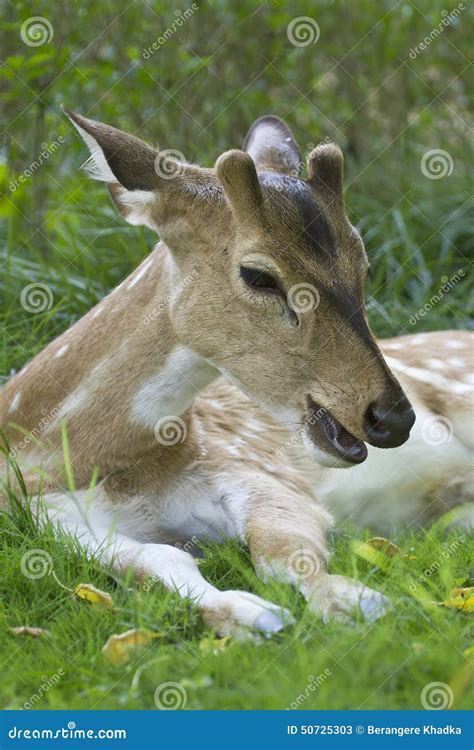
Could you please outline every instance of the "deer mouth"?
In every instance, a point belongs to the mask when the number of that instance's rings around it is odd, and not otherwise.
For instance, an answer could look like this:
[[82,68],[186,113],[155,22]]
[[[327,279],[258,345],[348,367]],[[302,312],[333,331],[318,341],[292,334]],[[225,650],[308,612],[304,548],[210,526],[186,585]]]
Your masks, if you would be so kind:
[[337,458],[352,464],[360,464],[367,458],[368,452],[365,443],[354,436],[334,417],[328,409],[317,404],[309,395],[307,397],[309,412],[306,423],[307,432],[315,444]]

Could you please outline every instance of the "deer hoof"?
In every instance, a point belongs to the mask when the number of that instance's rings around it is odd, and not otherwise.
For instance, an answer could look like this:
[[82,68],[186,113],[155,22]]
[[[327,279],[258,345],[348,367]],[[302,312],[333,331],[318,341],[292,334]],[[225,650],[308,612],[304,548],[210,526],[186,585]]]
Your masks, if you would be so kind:
[[321,617],[325,623],[335,620],[340,622],[355,623],[358,615],[362,615],[367,622],[372,623],[376,621],[387,613],[391,606],[390,601],[386,596],[365,586],[361,583],[341,576],[326,575],[314,588],[309,599],[309,608]]

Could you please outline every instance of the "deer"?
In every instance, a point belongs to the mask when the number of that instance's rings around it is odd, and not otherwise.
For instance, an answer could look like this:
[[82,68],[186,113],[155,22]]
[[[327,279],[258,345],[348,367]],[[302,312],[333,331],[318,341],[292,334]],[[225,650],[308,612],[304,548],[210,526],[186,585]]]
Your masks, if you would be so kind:
[[[122,131],[63,108],[91,152],[85,167],[91,177],[105,182],[113,202],[125,221],[154,228],[161,238],[153,251],[123,282],[9,380],[0,392],[1,423],[13,458],[18,462],[34,507],[44,507],[54,526],[74,536],[87,550],[119,575],[132,568],[137,578],[151,580],[195,602],[206,624],[221,635],[251,631],[269,636],[294,621],[290,612],[249,592],[220,590],[204,579],[185,542],[196,535],[205,539],[237,538],[247,544],[258,575],[287,581],[301,591],[311,610],[325,621],[361,616],[372,622],[389,610],[388,598],[357,581],[329,573],[326,534],[332,516],[318,499],[319,470],[361,469],[370,448],[388,454],[407,442],[416,417],[411,404],[369,328],[364,309],[364,284],[368,263],[362,239],[346,215],[343,191],[343,154],[335,144],[320,143],[307,157],[307,178],[301,178],[301,153],[286,123],[269,115],[254,122],[241,148],[223,152],[212,169],[189,164]],[[280,448],[297,433],[313,476]],[[7,460],[2,473],[11,481]]]

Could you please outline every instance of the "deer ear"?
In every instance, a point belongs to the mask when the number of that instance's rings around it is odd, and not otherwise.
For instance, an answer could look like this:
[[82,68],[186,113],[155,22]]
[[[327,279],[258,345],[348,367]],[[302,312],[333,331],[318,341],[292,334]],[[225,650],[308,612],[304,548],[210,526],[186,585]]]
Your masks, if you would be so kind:
[[118,182],[128,190],[152,190],[159,185],[160,180],[155,169],[155,161],[160,153],[134,136],[113,127],[86,118],[64,107],[63,109],[83,138],[91,153],[86,169],[93,178],[108,182]]
[[116,128],[91,120],[71,111],[63,106],[65,112],[89,148],[91,155],[84,167],[90,177],[107,183],[111,197],[120,213],[130,224],[143,224],[155,229],[161,224],[160,214],[173,217],[176,205],[180,210],[190,208],[197,202],[222,202],[222,191],[216,178],[212,171],[182,162],[175,157],[179,152],[156,150],[139,139]]
[[253,124],[248,132],[243,145],[243,150],[249,154],[255,163],[257,170],[264,171],[270,170],[297,177],[301,170],[301,153],[288,127],[282,120],[275,116],[269,115],[259,119]]

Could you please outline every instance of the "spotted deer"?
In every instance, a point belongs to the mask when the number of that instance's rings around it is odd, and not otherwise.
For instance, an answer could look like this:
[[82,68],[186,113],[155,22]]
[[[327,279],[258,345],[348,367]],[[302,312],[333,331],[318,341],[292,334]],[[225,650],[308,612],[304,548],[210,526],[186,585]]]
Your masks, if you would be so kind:
[[[157,247],[126,280],[15,375],[0,392],[1,422],[33,496],[40,489],[50,518],[118,572],[132,567],[138,576],[151,578],[195,601],[205,621],[221,634],[247,628],[269,634],[293,619],[288,611],[245,591],[220,591],[204,579],[192,555],[182,549],[188,539],[235,537],[247,543],[258,574],[288,580],[300,589],[314,612],[324,618],[352,617],[357,610],[371,621],[387,611],[387,598],[358,582],[328,573],[325,533],[331,517],[318,498],[320,471],[342,476],[334,467],[363,468],[368,448],[390,456],[407,441],[415,419],[411,405],[368,326],[362,301],[367,262],[362,240],[346,216],[343,198],[343,156],[335,144],[320,145],[309,154],[306,180],[299,177],[301,155],[289,129],[276,117],[263,117],[252,126],[242,149],[222,153],[213,170],[179,162],[131,135],[65,110],[90,150],[88,173],[106,183],[116,208],[129,223],[151,226],[161,237]],[[293,438],[304,451],[304,466],[285,446]],[[69,458],[66,466],[62,455],[66,435]]]

